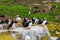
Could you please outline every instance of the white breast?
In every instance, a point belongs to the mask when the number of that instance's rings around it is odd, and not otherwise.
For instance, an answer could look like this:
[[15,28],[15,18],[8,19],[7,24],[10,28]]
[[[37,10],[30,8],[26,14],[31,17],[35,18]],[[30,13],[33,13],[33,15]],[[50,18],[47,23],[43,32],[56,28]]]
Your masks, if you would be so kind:
[[28,26],[29,27],[31,27],[32,26],[32,22],[30,22]]
[[44,20],[42,23],[42,25],[46,25],[45,24],[47,21],[48,20]]

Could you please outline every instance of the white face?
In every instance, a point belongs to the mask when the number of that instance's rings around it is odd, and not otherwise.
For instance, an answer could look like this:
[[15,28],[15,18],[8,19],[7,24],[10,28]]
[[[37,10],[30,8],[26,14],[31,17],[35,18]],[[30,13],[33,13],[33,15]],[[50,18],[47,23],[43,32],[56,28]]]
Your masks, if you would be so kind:
[[33,19],[36,19],[34,16]]
[[8,21],[13,21],[10,19],[8,19]]
[[26,18],[25,18],[26,20],[28,19]]

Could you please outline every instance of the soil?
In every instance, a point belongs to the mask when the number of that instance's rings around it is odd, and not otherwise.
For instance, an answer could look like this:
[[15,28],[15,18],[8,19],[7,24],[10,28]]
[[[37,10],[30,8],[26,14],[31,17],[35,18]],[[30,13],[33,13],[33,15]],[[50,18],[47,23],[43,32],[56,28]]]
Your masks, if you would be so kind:
[[60,20],[60,15],[55,16]]
[[10,17],[5,15],[0,15],[0,20],[12,19],[14,19]]

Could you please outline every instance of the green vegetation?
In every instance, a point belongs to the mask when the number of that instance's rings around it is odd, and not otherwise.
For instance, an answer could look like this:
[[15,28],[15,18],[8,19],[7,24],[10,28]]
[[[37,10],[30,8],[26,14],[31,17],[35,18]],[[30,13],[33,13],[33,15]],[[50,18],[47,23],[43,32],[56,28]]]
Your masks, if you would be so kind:
[[57,6],[56,10],[55,8],[54,11],[50,12],[51,13],[46,13],[34,14],[28,14],[29,8],[29,7],[22,5],[20,5],[16,3],[12,0],[4,0],[0,2],[0,14],[4,14],[8,16],[14,17],[18,14],[22,17],[28,17],[32,18],[34,16],[38,18],[44,19],[42,18],[46,17],[47,19],[47,20],[56,22],[60,22],[60,21],[55,18],[56,15],[60,14],[60,4],[58,3],[50,3],[54,6],[58,5]]
[[27,7],[17,4],[11,0],[3,0],[0,4],[0,14],[3,14],[14,17],[18,14],[20,15],[23,14],[27,14],[29,10],[29,7]]

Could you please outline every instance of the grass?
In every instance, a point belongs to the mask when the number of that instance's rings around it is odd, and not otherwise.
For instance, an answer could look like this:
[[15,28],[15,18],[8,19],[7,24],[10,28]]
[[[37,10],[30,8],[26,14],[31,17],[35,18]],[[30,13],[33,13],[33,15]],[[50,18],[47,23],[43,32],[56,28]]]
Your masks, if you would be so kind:
[[17,4],[12,0],[2,0],[4,1],[0,2],[0,14],[2,14],[16,18],[14,17],[17,15],[21,15],[19,16],[23,18],[24,17],[28,17],[32,18],[34,16],[38,18],[44,19],[42,18],[46,17],[48,21],[59,22],[60,22],[60,21],[55,18],[56,15],[60,14],[60,4],[58,3],[50,3],[54,6],[58,5],[57,6],[56,10],[55,8],[54,11],[53,11],[49,13],[45,13],[35,14],[31,13],[33,14],[28,14],[29,8],[29,7],[22,5]]

